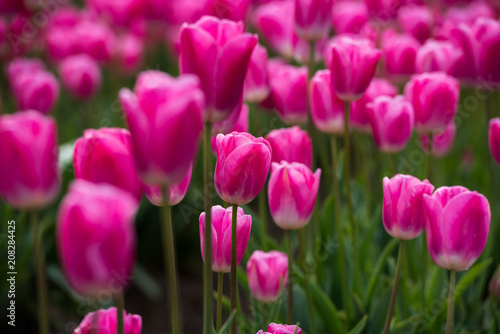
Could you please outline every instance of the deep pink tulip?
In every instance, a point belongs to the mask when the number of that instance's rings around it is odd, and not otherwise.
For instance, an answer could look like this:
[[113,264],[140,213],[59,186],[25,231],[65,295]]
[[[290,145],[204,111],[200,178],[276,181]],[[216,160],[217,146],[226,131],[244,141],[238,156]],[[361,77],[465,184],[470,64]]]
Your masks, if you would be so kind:
[[63,199],[59,208],[56,231],[59,257],[63,270],[68,281],[75,291],[84,296],[95,296],[103,292],[115,294],[123,291],[130,281],[135,260],[136,238],[133,222],[137,204],[136,199],[128,192],[107,184],[95,184],[81,179],[73,182],[68,192]]
[[115,50],[116,54],[117,62],[119,67],[119,71],[128,74],[136,73],[142,66],[144,61],[145,55],[145,48],[144,41],[140,38],[133,34],[125,34],[119,37],[117,42],[117,46]]
[[99,66],[95,60],[86,54],[78,54],[80,55],[69,56],[62,61],[59,66],[59,71],[62,83],[67,90],[78,99],[86,100],[94,96],[100,88],[102,79]]
[[270,211],[274,221],[281,228],[287,230],[294,230],[302,228],[308,223],[313,211],[319,186],[321,170],[317,169],[313,175],[309,167],[303,164],[294,162],[290,163],[283,161],[280,163],[273,162],[271,174],[268,186],[268,196]]
[[500,118],[494,118],[489,121],[489,132],[488,130],[489,145],[490,151],[494,159],[499,166],[500,164]]
[[375,73],[376,67],[381,55],[380,51],[372,47],[371,42],[362,38],[357,38],[345,35],[341,35],[334,39],[332,45],[331,62],[329,65],[332,75],[332,86],[338,97],[346,101],[351,101],[359,99],[364,93],[369,85]]
[[139,75],[133,92],[125,88],[119,91],[119,98],[126,115],[130,131],[132,135],[132,146],[137,168],[144,182],[151,184],[176,184],[184,178],[197,153],[200,135],[203,127],[202,118],[202,112],[204,108],[203,92],[199,89],[199,81],[194,75],[182,75],[178,78],[174,78],[165,73],[158,71],[145,71]]
[[371,124],[375,143],[380,150],[385,153],[395,153],[401,151],[407,144],[412,134],[414,125],[414,114],[412,105],[400,95],[395,97],[382,96],[377,98],[367,106],[371,112]]
[[248,133],[240,133],[234,132],[227,135],[219,134],[216,138],[217,160],[215,172],[215,188],[219,196],[228,203],[241,205],[246,204],[253,200],[259,193],[264,186],[271,163],[271,147],[269,143],[261,137],[256,138]]
[[415,73],[415,62],[420,45],[420,44],[416,39],[409,35],[405,34],[395,34],[391,32],[387,32],[383,38],[383,47],[385,67],[389,75],[398,78],[406,78]]
[[417,131],[422,132],[429,132],[442,130],[451,122],[456,113],[460,89],[459,82],[454,78],[442,72],[433,72],[429,73],[425,73],[413,76],[405,87],[405,98],[412,103],[415,115],[415,122]]
[[494,10],[486,3],[483,1],[469,1],[469,3],[464,6],[453,6],[448,9],[444,15],[443,19],[449,22],[453,22],[457,24],[463,23],[467,25],[473,25],[476,20],[480,18],[494,18],[495,14]]
[[[117,332],[117,310],[114,306],[107,309],[101,309],[95,312],[88,313],[79,325],[73,332],[73,334],[111,334]],[[124,334],[141,334],[142,326],[142,320],[141,316],[132,314],[127,314],[124,309],[124,321]],[[96,322],[97,328],[93,327]]]
[[431,8],[424,6],[409,5],[401,8],[398,13],[398,22],[403,31],[417,39],[420,43],[424,43],[431,35],[434,23],[434,19],[433,14]]
[[331,25],[332,0],[295,0],[295,29],[298,35],[308,41],[316,41],[328,36],[330,31]]
[[244,21],[246,17],[249,7],[251,0],[210,0],[209,3],[211,2],[207,11],[207,15],[212,15],[222,19],[227,19],[235,21]]
[[56,126],[55,121],[34,111],[26,111],[8,115],[0,116],[0,166],[0,194],[9,205],[19,209],[36,209],[46,207],[54,201],[59,193],[60,183],[57,161],[58,151]]
[[102,128],[97,130],[89,129],[85,131],[83,137],[78,139],[75,144],[73,159],[74,164],[75,178],[85,180],[96,183],[107,183],[129,192],[140,202],[142,194],[142,185],[134,163],[134,159],[132,153],[131,143],[132,139],[129,131],[125,129],[115,128]]
[[330,134],[342,134],[344,131],[344,120],[345,102],[337,96],[332,87],[332,78],[330,70],[318,70],[309,83],[309,102],[312,119],[316,127],[321,131]]
[[[432,155],[435,157],[441,157],[447,154],[450,150],[454,142],[456,134],[456,127],[454,122],[450,122],[446,127],[444,131],[434,134],[432,138]],[[429,149],[429,136],[426,134],[422,134],[420,137],[420,141],[423,148],[426,153]]]
[[299,327],[295,325],[288,325],[271,323],[268,327],[267,331],[265,332],[261,330],[256,334],[302,334],[302,329]]
[[[167,202],[169,206],[173,206],[179,204],[185,197],[189,187],[191,179],[192,173],[192,166],[190,166],[188,172],[184,178],[178,183],[168,186],[168,198]],[[150,185],[144,184],[143,189],[144,193],[146,197],[153,205],[158,206],[164,206],[164,200],[162,191],[162,187],[157,185]]]
[[[232,206],[226,209],[218,205],[212,208],[212,268],[213,272],[226,273],[230,272],[231,268],[232,222]],[[246,215],[241,207],[238,207],[237,218],[236,263],[238,266],[242,259],[247,247],[250,235],[252,223],[252,216]],[[203,260],[205,259],[204,248],[205,220],[205,211],[200,215],[199,224],[201,251]]]
[[79,52],[88,54],[90,56],[100,63],[109,63],[113,58],[117,43],[115,34],[110,27],[100,21],[85,19],[79,22],[75,27],[75,33],[78,39],[77,40]]
[[253,51],[244,83],[244,101],[252,103],[258,103],[263,101],[268,96],[270,91],[268,70],[267,68],[268,58],[266,49],[262,45],[257,44]]
[[288,280],[288,258],[286,254],[282,252],[274,250],[266,253],[258,250],[252,253],[247,264],[247,272],[250,291],[255,299],[261,302],[269,302],[276,301],[285,288]]
[[429,39],[418,51],[415,64],[416,72],[419,73],[441,71],[451,75],[457,73],[459,62],[463,55],[462,51],[450,42],[446,41],[435,40]]
[[268,71],[270,78],[270,93],[267,99],[264,103],[267,103],[275,109],[284,123],[288,125],[304,124],[307,120],[307,89],[308,71],[306,67],[297,67],[284,63],[280,60],[270,60],[268,63]]
[[499,60],[498,58],[500,54],[500,22],[493,19],[479,18],[475,23],[473,29],[479,46],[478,49],[478,65],[479,75],[482,81],[490,85],[500,86],[500,71]]
[[180,58],[180,73],[190,73],[195,74],[200,78],[201,86],[205,94],[207,109],[204,115],[204,120],[213,122],[221,121],[229,117],[231,113],[242,98],[244,80],[254,47],[257,43],[256,35],[244,33],[244,26],[242,22],[236,22],[225,20],[220,20],[213,17],[205,16],[193,24],[186,24],[182,26],[180,34],[181,53]]
[[485,246],[489,231],[491,215],[488,200],[483,195],[460,186],[442,187],[437,189],[432,196],[427,194],[423,196],[424,208],[426,215],[426,231],[428,248],[432,258],[437,265],[445,269],[460,271],[467,270],[480,256]]
[[360,99],[353,102],[351,106],[350,115],[350,123],[354,129],[355,128],[363,132],[370,133],[371,131],[371,119],[369,110],[367,105],[379,96],[386,96],[395,97],[398,91],[397,88],[386,79],[378,78],[373,78],[365,93]]
[[500,300],[500,265],[499,265],[490,280],[489,285],[489,290],[490,296],[491,296],[497,300]]
[[272,162],[280,163],[282,161],[302,163],[310,168],[312,167],[312,144],[308,133],[297,126],[287,128],[277,129],[270,131],[266,138],[272,149]]
[[332,24],[334,29],[337,34],[352,33],[356,34],[361,32],[362,29],[368,21],[368,10],[365,3],[361,2],[342,1],[334,3],[332,11]]
[[380,23],[382,25],[387,25],[393,18],[397,17],[398,12],[400,8],[404,3],[404,0],[364,0],[368,8],[370,15],[374,18],[376,22]]
[[124,0],[118,1],[96,0],[86,0],[88,7],[97,13],[100,17],[105,18],[108,22],[123,26],[127,25],[134,18],[142,14],[143,8],[145,1],[141,0]]
[[234,110],[229,118],[223,121],[213,123],[212,130],[212,149],[216,155],[217,152],[216,145],[216,137],[219,133],[224,134],[228,134],[232,132],[249,132],[249,107],[245,104],[241,104]]
[[430,195],[435,187],[426,180],[422,181],[410,175],[398,174],[390,179],[386,177],[383,178],[383,207],[382,215],[384,227],[389,235],[400,240],[408,240],[416,238],[425,230],[426,218],[423,206],[423,198],[424,194]]

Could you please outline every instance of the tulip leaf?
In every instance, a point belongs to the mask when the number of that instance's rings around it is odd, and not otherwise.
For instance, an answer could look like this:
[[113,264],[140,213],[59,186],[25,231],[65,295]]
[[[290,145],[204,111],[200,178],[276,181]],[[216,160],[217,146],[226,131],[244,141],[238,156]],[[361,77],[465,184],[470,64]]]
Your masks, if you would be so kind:
[[[233,311],[230,315],[226,321],[221,327],[220,332],[219,330],[218,334],[223,334],[227,332],[229,328],[231,323],[235,317],[236,315],[236,311]],[[214,333],[217,334],[217,333],[214,328]]]
[[356,325],[348,334],[358,334],[362,333],[362,332],[366,326],[368,318],[366,314]]
[[304,283],[309,285],[309,287],[312,294],[314,304],[316,305],[316,309],[318,310],[322,317],[329,330],[328,332],[339,334],[345,333],[345,331],[338,316],[338,311],[334,304],[315,282],[309,280]]
[[237,279],[242,287],[244,288],[246,292],[249,292],[249,287],[248,278],[245,272],[241,267],[242,266],[238,266],[237,269]]

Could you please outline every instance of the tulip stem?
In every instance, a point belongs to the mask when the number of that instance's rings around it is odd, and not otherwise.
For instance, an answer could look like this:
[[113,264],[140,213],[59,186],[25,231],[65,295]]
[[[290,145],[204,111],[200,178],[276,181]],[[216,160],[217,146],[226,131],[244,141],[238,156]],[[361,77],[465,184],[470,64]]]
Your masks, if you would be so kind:
[[396,269],[391,296],[390,301],[383,332],[385,334],[390,334],[390,329],[391,321],[394,310],[399,284],[403,258],[404,256],[404,247],[405,243],[404,240],[400,240],[400,242],[397,262]]
[[219,272],[218,275],[218,284],[217,305],[217,313],[216,328],[216,332],[219,333],[222,325],[222,307],[223,287],[223,280],[224,278],[223,273]]
[[259,209],[260,223],[261,245],[263,251],[267,251],[267,208],[266,193],[265,191],[266,187],[264,186],[259,195],[258,202],[259,200]]
[[427,162],[427,178],[431,183],[432,175],[432,164],[433,146],[433,135],[432,131],[429,135],[429,140]]
[[288,299],[287,320],[288,325],[293,323],[293,263],[292,240],[292,229],[285,232],[287,239],[287,245],[288,267]]
[[[230,290],[231,294],[230,298],[231,300],[231,312],[237,312],[237,274],[236,276],[237,268],[237,263],[236,259],[237,253],[237,217],[238,205],[233,203],[232,207],[231,246],[231,280],[230,282],[231,286]],[[237,313],[236,315],[231,323],[230,332],[232,334],[236,334],[236,325]]]
[[49,334],[48,303],[48,296],[45,269],[45,262],[42,241],[42,235],[39,231],[38,212],[35,210],[31,212],[33,229],[34,243],[34,248],[36,267],[37,283],[38,310],[39,314],[38,318],[39,324],[39,334]]
[[205,208],[205,226],[204,245],[205,262],[204,265],[204,328],[203,334],[212,334],[213,327],[212,310],[212,273],[211,269],[212,263],[212,228],[211,230],[212,223],[211,210],[212,204],[211,185],[212,181],[210,177],[210,173],[212,169],[211,148],[211,137],[212,123],[208,122],[205,122],[204,127],[204,186]]
[[115,299],[117,310],[117,334],[124,334],[124,319],[123,315],[124,309],[124,300],[123,293],[121,292],[115,295]]
[[306,296],[306,300],[310,327],[310,334],[316,334],[316,328],[314,318],[314,312],[312,298],[308,283],[309,277],[309,271],[307,267],[307,255],[306,248],[307,246],[305,234],[305,230],[302,228],[299,232],[299,242],[301,254],[302,265],[302,269],[304,274],[304,278],[306,282],[304,285],[304,291]]
[[166,280],[166,290],[170,292],[167,293],[167,302],[170,297],[170,302],[172,321],[172,333],[174,334],[181,333],[179,308],[178,299],[177,279],[175,257],[175,252],[172,221],[171,208],[168,202],[168,186],[163,186],[163,196],[162,217],[163,223],[161,224],[162,228],[165,270],[167,271]]
[[397,153],[391,153],[393,154],[388,154],[390,155],[391,163],[391,171],[393,175],[393,176],[397,174],[397,172],[396,157]]
[[454,309],[454,299],[455,291],[456,275],[456,271],[451,269],[450,274],[449,290],[448,299],[448,307],[447,314],[446,329],[445,333],[448,334],[452,334],[453,325]]

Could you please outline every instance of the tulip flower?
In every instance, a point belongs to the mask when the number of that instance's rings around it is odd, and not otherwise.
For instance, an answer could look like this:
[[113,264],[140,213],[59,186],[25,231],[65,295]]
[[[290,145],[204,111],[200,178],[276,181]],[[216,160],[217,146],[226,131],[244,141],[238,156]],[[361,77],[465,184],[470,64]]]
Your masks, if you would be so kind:
[[462,6],[454,6],[449,8],[444,15],[443,18],[444,21],[454,22],[455,24],[459,24],[463,23],[469,26],[473,25],[476,20],[480,18],[494,18],[495,14],[494,10],[485,2],[481,1],[474,1]]
[[420,132],[430,132],[442,130],[451,122],[456,113],[460,89],[459,82],[454,78],[441,72],[432,72],[430,73],[425,73],[413,76],[405,87],[405,98],[412,103],[415,115],[416,130]]
[[[446,127],[444,131],[437,133],[432,136],[432,155],[435,157],[441,157],[447,154],[450,150],[452,146],[455,139],[456,133],[456,127],[454,122],[450,122]],[[420,137],[420,141],[423,148],[425,152],[429,152],[429,136],[423,133]]]
[[269,143],[261,137],[256,138],[247,133],[238,133],[234,132],[227,135],[219,134],[216,138],[217,160],[215,172],[215,188],[219,196],[228,203],[241,205],[246,204],[253,200],[258,194],[264,185],[271,163],[271,147]]
[[59,66],[59,71],[62,83],[68,91],[78,99],[85,100],[94,96],[100,88],[102,79],[99,66],[93,58],[85,54],[80,54],[78,55],[68,57],[61,62]]
[[340,2],[335,2],[333,6],[332,17],[332,24],[335,31],[338,34],[352,33],[357,34],[361,32],[368,20],[368,10],[365,3],[361,2],[342,1]]
[[434,19],[433,14],[431,8],[424,6],[412,5],[408,5],[403,7],[399,10],[397,19],[400,26],[404,32],[412,36],[416,39],[421,43],[423,43],[431,36],[431,32],[434,24]]
[[[173,206],[179,204],[185,197],[189,187],[192,175],[192,165],[191,165],[185,177],[179,183],[168,186],[168,197],[167,202],[169,206]],[[143,190],[146,197],[152,204],[159,207],[164,206],[165,202],[163,196],[161,187],[157,185],[149,185],[145,184],[143,187]]]
[[500,265],[499,265],[490,280],[489,285],[489,292],[492,297],[497,300],[500,300]]
[[257,42],[257,36],[245,33],[243,23],[217,19],[213,17],[205,16],[193,24],[183,24],[180,33],[180,43],[181,51],[179,64],[181,73],[191,73],[197,75],[200,79],[202,89],[205,95],[207,109],[203,116],[204,120],[212,122],[221,121],[229,117],[231,113],[242,98],[244,81],[253,50]]
[[302,38],[309,41],[316,41],[328,36],[331,26],[332,0],[295,0],[295,29],[298,35]]
[[262,45],[257,44],[253,51],[248,68],[244,83],[244,100],[251,103],[256,103],[261,102],[268,96],[270,91],[269,82],[269,76],[267,66],[268,58],[266,49]]
[[302,163],[310,168],[312,167],[312,145],[311,140],[306,131],[297,126],[294,126],[290,128],[277,129],[270,131],[266,138],[272,149],[272,162],[280,163],[282,161]]
[[420,48],[420,44],[416,39],[409,35],[403,34],[395,34],[391,32],[387,32],[383,38],[383,48],[385,63],[385,65],[387,72],[390,76],[394,76],[398,78],[405,77],[415,73],[415,63],[417,52]]
[[[232,206],[226,209],[218,205],[212,208],[212,271],[220,273],[226,273],[230,272],[231,266],[231,246],[232,242],[231,233]],[[246,250],[250,235],[252,223],[252,216],[246,215],[240,206],[237,212],[237,237],[236,242],[237,254],[236,261],[237,265],[240,263]],[[205,211],[200,215],[199,222],[201,249],[203,259],[205,258],[204,251]]]
[[478,50],[479,54],[478,59],[480,78],[491,85],[500,86],[500,70],[498,64],[498,58],[500,47],[500,22],[493,19],[479,18],[475,23],[473,29],[479,46]]
[[240,104],[231,114],[229,118],[223,121],[213,123],[212,130],[212,149],[216,154],[216,146],[215,144],[216,140],[216,136],[220,133],[224,134],[228,134],[232,132],[248,132],[249,126],[249,107],[245,104]]
[[84,296],[94,296],[103,291],[108,291],[114,294],[120,294],[130,281],[135,260],[136,237],[133,221],[137,203],[134,197],[129,193],[113,186],[105,184],[94,184],[84,180],[75,180],[71,186],[69,191],[63,199],[59,208],[57,223],[57,244],[61,263],[65,275],[70,285],[75,291]]
[[416,72],[419,73],[441,71],[451,75],[457,73],[459,62],[463,55],[462,51],[450,42],[448,41],[441,41],[429,39],[418,51],[415,64]]
[[246,15],[251,1],[249,0],[214,0],[208,1],[204,1],[211,3],[206,14],[215,16],[219,18],[235,21],[245,20]]
[[414,125],[414,114],[412,105],[401,96],[394,97],[382,96],[377,98],[367,106],[371,111],[371,122],[374,140],[376,145],[382,152],[389,153],[395,153],[400,151],[407,145],[412,133]]
[[267,331],[265,332],[264,333],[261,329],[257,334],[302,334],[302,329],[299,327],[295,325],[287,325],[271,323],[268,327]]
[[255,299],[261,302],[271,302],[277,300],[279,296],[283,291],[287,283],[288,271],[288,260],[286,254],[278,251],[265,252],[257,250],[252,253],[247,263],[247,272],[250,291]]
[[24,111],[9,115],[0,116],[0,166],[0,195],[8,204],[16,208],[25,210],[42,208],[51,204],[57,197],[60,187],[60,181],[57,162],[58,158],[57,134],[55,121],[34,111]]
[[158,71],[145,71],[139,75],[133,92],[125,88],[119,91],[119,99],[124,110],[132,137],[132,147],[136,165],[140,175],[144,182],[151,184],[176,184],[184,178],[197,153],[199,139],[202,129],[202,110],[204,110],[204,101],[203,94],[199,87],[199,82],[197,78],[191,75],[182,75],[178,78],[172,78],[168,74]]
[[488,133],[489,143],[489,147],[492,155],[497,164],[500,165],[500,118],[494,118],[489,121],[489,129]]
[[[117,333],[117,310],[114,306],[107,309],[102,309],[87,314],[82,321],[74,331],[75,334],[112,333]],[[127,314],[125,310],[123,311],[124,327],[124,334],[141,334],[142,326],[142,320],[141,316],[132,314]],[[97,328],[93,326],[96,324]]]
[[120,71],[124,71],[126,75],[127,74],[131,74],[136,72],[140,69],[143,64],[145,56],[145,48],[144,41],[140,38],[132,34],[126,34],[118,38],[116,50],[116,56]]
[[87,19],[82,19],[75,27],[75,33],[78,38],[78,48],[81,53],[87,54],[100,63],[109,63],[113,58],[116,47],[116,36],[110,27],[99,21]]
[[381,22],[381,24],[388,24],[388,21],[396,17],[401,6],[404,2],[400,0],[364,0],[368,8],[370,14],[377,22]]
[[144,3],[148,3],[146,1],[138,0],[128,0],[124,1],[112,2],[104,0],[87,0],[86,2],[90,8],[102,17],[113,23],[117,25],[125,26],[135,17],[142,14]]

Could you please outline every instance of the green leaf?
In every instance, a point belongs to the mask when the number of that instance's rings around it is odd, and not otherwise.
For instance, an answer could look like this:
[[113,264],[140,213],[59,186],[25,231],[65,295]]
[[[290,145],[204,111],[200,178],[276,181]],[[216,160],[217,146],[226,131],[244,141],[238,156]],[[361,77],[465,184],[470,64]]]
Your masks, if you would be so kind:
[[366,314],[358,323],[348,334],[360,334],[364,329],[367,323],[368,317]]
[[249,292],[249,288],[248,279],[246,272],[240,267],[242,266],[238,266],[237,269],[237,279],[240,284],[245,290],[247,292]]
[[218,334],[222,334],[226,333],[229,329],[231,323],[235,317],[236,315],[236,311],[233,311],[226,321],[222,326]]
[[309,285],[309,287],[312,294],[313,300],[317,308],[329,330],[327,331],[336,334],[341,334],[345,333],[345,331],[338,316],[338,311],[333,302],[329,299],[315,282],[309,280],[304,283]]

